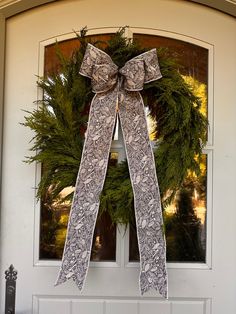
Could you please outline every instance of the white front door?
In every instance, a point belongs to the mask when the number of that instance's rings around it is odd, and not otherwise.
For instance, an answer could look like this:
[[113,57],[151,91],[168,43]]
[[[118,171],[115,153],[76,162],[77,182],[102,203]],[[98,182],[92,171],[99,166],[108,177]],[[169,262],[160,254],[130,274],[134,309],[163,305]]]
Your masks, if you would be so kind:
[[[236,171],[235,160],[236,149],[234,137],[236,130],[234,119],[236,115],[236,70],[236,44],[234,40],[236,25],[235,19],[222,13],[185,1],[118,1],[114,2],[89,0],[81,1],[66,0],[54,3],[28,11],[7,20],[6,39],[5,97],[3,147],[3,167],[1,217],[1,275],[12,262],[18,271],[16,313],[56,314],[118,314],[122,313],[137,314],[190,314],[234,314],[236,310],[236,251],[234,243],[236,214],[234,206],[236,200],[234,175]],[[178,254],[170,255],[168,264],[169,284],[169,301],[162,299],[154,291],[140,298],[138,284],[139,264],[129,256],[129,234],[120,228],[116,233],[115,258],[110,261],[92,262],[89,271],[84,291],[81,295],[72,281],[55,288],[54,284],[58,271],[60,262],[52,259],[47,260],[40,250],[40,206],[35,200],[35,187],[37,183],[39,171],[35,166],[23,163],[24,157],[29,155],[29,142],[33,135],[29,130],[19,124],[24,121],[24,110],[31,110],[36,106],[32,103],[41,95],[37,88],[35,75],[44,73],[44,47],[56,41],[74,38],[73,30],[78,30],[87,25],[91,34],[113,33],[121,26],[130,25],[129,36],[135,36],[149,44],[155,36],[176,40],[182,41],[179,48],[184,47],[191,53],[193,44],[206,53],[206,63],[195,57],[197,77],[203,77],[204,84],[208,86],[208,110],[209,128],[208,143],[205,149],[207,171],[206,192],[202,204],[203,209],[201,218],[199,202],[198,207],[199,218],[203,226],[201,237],[204,256],[195,259],[191,256],[180,261]],[[2,292],[0,312],[4,312],[4,293]],[[1,291],[5,289],[5,282],[1,278]],[[119,142],[113,149],[119,151]],[[185,73],[186,78],[193,73]],[[207,214],[203,213],[206,206]]]

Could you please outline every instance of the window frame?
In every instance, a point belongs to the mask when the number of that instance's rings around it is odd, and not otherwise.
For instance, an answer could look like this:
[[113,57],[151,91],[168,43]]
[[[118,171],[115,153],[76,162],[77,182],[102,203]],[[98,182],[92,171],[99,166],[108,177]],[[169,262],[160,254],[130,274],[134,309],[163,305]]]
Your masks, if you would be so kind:
[[[166,37],[187,42],[208,49],[208,116],[209,126],[207,143],[202,152],[207,155],[207,201],[206,205],[207,209],[206,220],[206,260],[204,263],[192,262],[168,262],[167,265],[168,269],[212,269],[212,211],[213,203],[212,199],[213,175],[212,171],[213,167],[214,142],[213,121],[213,75],[214,53],[214,46],[208,43],[195,38],[174,32],[152,29],[130,27],[125,29],[125,37],[132,38],[134,33]],[[134,268],[139,268],[139,262],[129,262],[129,229],[122,225],[117,225],[116,236],[116,261],[90,261],[90,267],[110,267],[115,268],[119,267]],[[39,258],[40,234],[40,202],[36,202],[36,196],[34,208],[35,213],[34,252],[34,266],[46,266],[57,267],[61,265],[61,260],[44,260]],[[38,67],[38,76],[42,78],[44,71],[44,55],[45,47],[54,43],[76,38],[76,36],[74,32],[64,34],[55,36],[39,42]],[[119,29],[107,27],[106,28],[96,28],[88,30],[88,35],[94,35],[114,33]],[[123,148],[119,141],[115,141],[111,148],[111,152],[120,152],[121,154],[120,159],[124,159],[122,153]],[[35,170],[35,190],[38,185],[41,174],[41,165],[37,164]],[[42,91],[39,87],[37,90],[37,99],[42,99]]]

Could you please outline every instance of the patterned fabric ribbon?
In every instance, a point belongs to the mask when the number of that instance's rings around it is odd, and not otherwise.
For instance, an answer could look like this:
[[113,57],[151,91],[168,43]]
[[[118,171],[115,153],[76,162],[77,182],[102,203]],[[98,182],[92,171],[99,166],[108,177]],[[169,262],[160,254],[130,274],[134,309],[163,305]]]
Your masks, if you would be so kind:
[[143,84],[162,78],[155,49],[150,50],[130,60],[119,70],[108,54],[92,45],[88,44],[80,70],[80,74],[90,78],[95,95],[91,104],[88,127],[75,189],[68,227],[62,262],[56,285],[60,284],[71,278],[75,281],[79,289],[82,290],[88,269],[91,251],[93,236],[99,205],[99,198],[102,191],[106,173],[115,122],[118,114],[121,124],[134,196],[134,200],[138,240],[140,256],[140,290],[142,295],[151,288],[157,289],[163,297],[167,297],[166,246],[163,231],[163,225],[161,205],[153,153],[149,139],[147,124],[143,101],[139,91],[143,89]]

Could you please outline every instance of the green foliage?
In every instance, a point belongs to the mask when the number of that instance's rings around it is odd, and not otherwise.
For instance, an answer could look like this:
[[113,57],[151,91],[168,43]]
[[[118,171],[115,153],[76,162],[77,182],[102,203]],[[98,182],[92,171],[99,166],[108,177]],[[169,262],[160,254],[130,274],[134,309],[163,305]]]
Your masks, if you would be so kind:
[[106,178],[102,195],[101,194],[100,213],[107,210],[111,217],[112,221],[116,223],[125,223],[123,224],[131,223],[133,226],[135,223],[133,207],[133,193],[130,179],[129,174],[128,165],[126,161],[125,161],[114,167],[115,166],[109,166]]
[[201,103],[199,98],[195,96],[190,86],[186,84],[184,80],[178,71],[178,66],[173,60],[166,58],[163,50],[159,50],[159,57],[161,70],[163,78],[146,86],[144,90],[146,103],[149,108],[152,117],[155,117],[157,124],[156,130],[159,141],[159,145],[155,152],[155,156],[157,172],[160,183],[161,196],[164,198],[168,190],[168,198],[164,201],[168,203],[172,200],[176,192],[181,186],[189,171],[194,172],[198,175],[200,175],[199,160],[202,150],[202,146],[206,143],[207,120],[199,111]]
[[[88,39],[85,28],[78,37],[81,44],[79,49],[75,51],[70,59],[65,59],[58,49],[57,53],[61,64],[61,70],[47,77],[39,78],[38,85],[44,92],[44,100],[37,102],[37,108],[32,112],[27,112],[23,125],[34,131],[33,144],[31,151],[36,154],[27,158],[28,163],[37,162],[43,165],[42,177],[39,184],[37,196],[44,199],[49,190],[53,200],[62,200],[60,193],[65,187],[74,186],[81,158],[84,136],[86,130],[90,103],[93,96],[89,80],[78,74]],[[185,83],[178,70],[178,64],[166,55],[165,49],[157,49],[163,79],[147,84],[142,92],[145,104],[150,109],[150,114],[157,122],[156,132],[158,139],[158,146],[155,152],[155,158],[161,194],[163,202],[168,203],[182,185],[189,171],[200,173],[198,159],[206,139],[207,120],[199,111],[200,101],[193,93],[190,87]],[[108,211],[114,223],[118,222],[134,224],[133,201],[133,195],[127,163],[123,162],[116,166],[109,167],[101,199],[100,213]],[[136,44],[123,36],[124,29],[121,29],[105,44],[105,50],[117,65],[122,66],[127,60],[145,51]],[[103,42],[92,43],[100,48],[104,46]],[[72,193],[66,197],[72,199]]]
[[60,74],[54,74],[49,77],[39,79],[38,86],[44,90],[44,99],[38,102],[38,107],[33,112],[28,114],[25,118],[24,125],[31,128],[35,134],[33,141],[32,151],[37,153],[26,160],[29,162],[40,162],[43,166],[43,170],[41,179],[38,190],[38,197],[45,195],[49,187],[53,198],[56,198],[62,189],[67,186],[73,186],[76,178],[81,157],[84,138],[84,134],[86,130],[88,117],[89,105],[93,95],[88,81],[78,74],[83,56],[79,51],[75,51],[71,59],[66,60],[58,53],[62,66],[62,70]]

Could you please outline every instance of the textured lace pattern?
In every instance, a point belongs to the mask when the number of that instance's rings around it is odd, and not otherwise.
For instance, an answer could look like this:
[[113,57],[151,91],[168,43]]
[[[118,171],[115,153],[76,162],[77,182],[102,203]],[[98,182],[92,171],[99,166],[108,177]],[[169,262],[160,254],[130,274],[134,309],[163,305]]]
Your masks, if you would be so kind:
[[[88,127],[79,171],[68,225],[67,235],[61,266],[56,285],[60,284],[71,278],[75,281],[79,289],[83,288],[89,264],[94,229],[99,207],[99,198],[104,184],[113,132],[117,114],[119,115],[124,139],[135,203],[135,210],[140,257],[140,290],[142,294],[154,287],[163,297],[167,297],[166,246],[163,231],[163,224],[160,197],[153,154],[149,139],[145,112],[142,98],[139,92],[145,83],[161,78],[161,74],[155,49],[146,52],[130,60],[119,70],[108,54],[90,44],[89,43],[79,73],[90,78],[95,95],[91,104]],[[119,107],[118,113],[116,110],[117,102]]]

